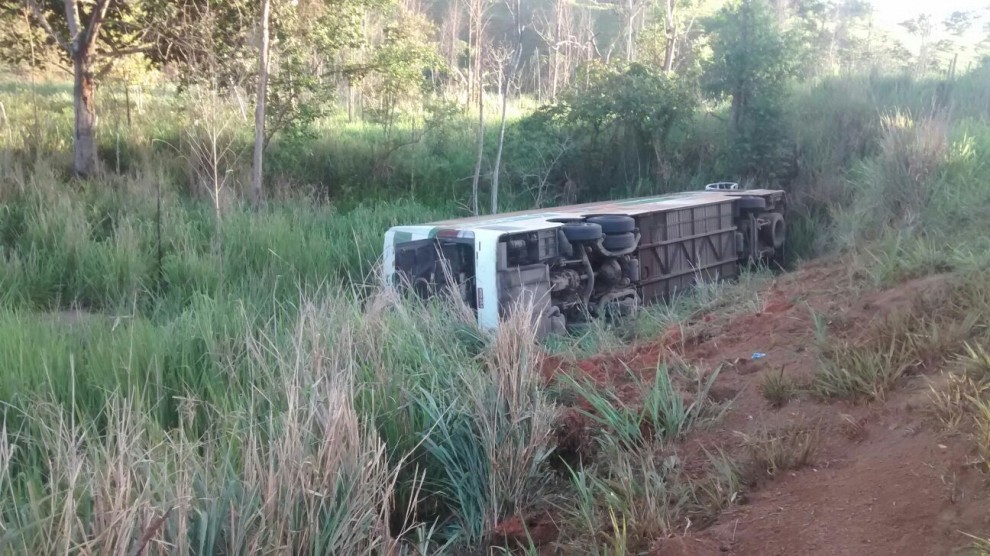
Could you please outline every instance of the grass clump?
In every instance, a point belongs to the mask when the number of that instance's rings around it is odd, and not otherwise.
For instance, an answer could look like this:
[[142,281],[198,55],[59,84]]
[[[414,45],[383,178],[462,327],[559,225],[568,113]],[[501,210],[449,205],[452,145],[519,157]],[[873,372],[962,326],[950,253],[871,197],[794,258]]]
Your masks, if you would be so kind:
[[[59,551],[110,553],[176,552],[185,553],[239,553],[257,551],[325,552],[367,554],[391,550],[400,542],[389,526],[399,484],[399,466],[391,463],[385,442],[369,421],[360,418],[355,401],[357,369],[343,358],[339,342],[311,342],[317,308],[306,309],[291,339],[285,345],[252,338],[244,339],[251,354],[244,366],[266,395],[250,397],[240,409],[187,398],[182,402],[181,426],[163,430],[135,392],[112,392],[101,415],[94,420],[50,399],[36,399],[18,430],[6,431],[4,453],[12,455],[0,478],[5,497],[0,506],[5,546],[20,553],[49,553]],[[205,416],[205,427],[198,433],[192,422]]]
[[781,367],[779,372],[768,372],[764,374],[760,386],[760,392],[769,405],[774,408],[779,408],[784,406],[792,399],[797,396],[799,389],[798,385],[792,377],[784,374],[784,367]]
[[813,391],[824,399],[884,400],[888,392],[895,388],[902,378],[920,369],[929,368],[944,361],[962,349],[966,341],[984,334],[988,324],[987,316],[990,312],[990,290],[986,282],[987,273],[983,270],[950,276],[940,281],[923,284],[927,289],[912,292],[910,305],[894,312],[868,329],[856,340],[830,338],[823,333],[819,334],[820,367],[812,383]]
[[626,449],[637,449],[654,441],[673,440],[680,437],[699,422],[717,416],[715,405],[709,399],[708,394],[719,373],[719,368],[704,377],[695,368],[691,370],[694,376],[694,387],[689,399],[676,388],[669,368],[665,362],[660,362],[651,381],[626,366],[625,368],[630,387],[624,390],[624,395],[611,386],[604,389],[589,379],[581,379],[568,375],[563,375],[563,383],[579,399],[583,400],[590,406],[590,410],[582,412],[602,427],[603,433],[614,439]]
[[822,398],[882,400],[902,376],[919,363],[912,349],[909,340],[902,336],[893,336],[885,344],[865,346],[857,346],[844,342],[832,345],[823,360],[822,366],[816,375],[813,384],[814,391]]
[[634,551],[645,549],[658,539],[694,526],[702,526],[741,496],[742,482],[737,468],[723,453],[709,454],[709,462],[702,473],[688,475],[676,454],[665,450],[655,443],[631,451],[616,445],[607,460],[596,467],[572,471],[571,478],[575,499],[562,509],[571,531],[582,532],[573,538],[562,538],[561,545],[584,553],[599,554],[613,554],[617,546]]
[[964,552],[976,556],[986,556],[990,555],[990,538],[981,537],[964,532],[963,534],[972,540],[966,548]]
[[[116,553],[177,551],[201,553],[272,552],[362,554],[400,552],[415,544],[424,552],[477,546],[502,517],[524,510],[542,493],[547,477],[542,464],[552,449],[551,428],[552,405],[539,386],[539,362],[527,313],[494,337],[479,355],[457,341],[430,347],[434,337],[452,338],[463,321],[454,304],[407,301],[386,290],[371,293],[362,301],[352,292],[343,289],[316,302],[301,299],[294,326],[276,319],[260,322],[231,338],[241,348],[212,354],[216,370],[171,383],[176,391],[163,401],[160,390],[143,390],[140,382],[103,391],[88,390],[75,373],[77,357],[68,357],[67,384],[51,383],[48,395],[33,395],[27,390],[9,406],[0,438],[0,517],[5,545],[22,554],[71,550]],[[160,419],[157,404],[175,404],[175,423]],[[134,358],[122,374],[142,372],[149,359]],[[102,360],[114,372],[126,361]]]
[[990,397],[990,356],[981,345],[966,344],[964,353],[958,358],[962,372],[943,373],[944,382],[938,386],[930,384],[930,396],[933,403],[936,416],[946,428],[956,430],[972,415],[973,404],[982,405],[981,400]]
[[945,381],[938,386],[930,385],[930,396],[936,417],[947,429],[964,432],[971,437],[977,461],[986,471],[990,471],[990,356],[982,344],[967,345],[964,352],[958,359],[962,371],[948,374]]
[[819,426],[792,425],[780,429],[772,430],[765,427],[750,435],[740,433],[744,447],[749,455],[752,471],[758,475],[775,476],[782,472],[802,468],[811,461],[820,442]]

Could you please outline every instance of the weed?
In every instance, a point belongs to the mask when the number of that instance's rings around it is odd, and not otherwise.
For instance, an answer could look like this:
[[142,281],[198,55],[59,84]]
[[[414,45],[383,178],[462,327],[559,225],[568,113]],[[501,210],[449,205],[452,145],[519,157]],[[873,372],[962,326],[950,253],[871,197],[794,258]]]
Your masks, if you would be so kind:
[[799,389],[793,378],[784,374],[784,367],[782,366],[778,372],[768,372],[764,373],[760,387],[761,394],[773,408],[781,408],[797,395]]
[[934,414],[944,427],[950,430],[967,432],[972,439],[978,462],[990,471],[990,357],[982,346],[966,344],[965,353],[959,357],[961,373],[943,373],[943,379],[939,385],[930,385],[929,396],[932,402]]
[[719,448],[714,454],[706,450],[710,469],[708,473],[701,478],[691,480],[694,500],[690,514],[699,518],[703,523],[712,520],[721,512],[741,500],[743,487],[741,469]]
[[815,344],[819,349],[824,349],[828,344],[829,339],[828,328],[830,323],[828,317],[823,313],[815,310],[808,305],[808,310],[812,321],[814,334]]
[[888,392],[896,386],[902,377],[916,369],[938,364],[962,347],[967,340],[980,332],[985,326],[986,293],[982,280],[974,277],[956,279],[949,292],[928,298],[920,295],[909,309],[890,316],[870,329],[855,342],[846,340],[834,340],[820,347],[820,368],[814,379],[813,387],[816,393],[823,398],[883,400]]
[[886,346],[879,349],[875,346],[859,347],[844,342],[833,346],[825,357],[822,367],[816,375],[813,384],[814,391],[823,398],[883,400],[886,394],[906,372],[918,363],[902,338],[890,338]]
[[851,415],[847,414],[840,414],[839,430],[847,439],[855,442],[859,442],[866,438],[867,432],[865,426],[866,422],[866,418],[856,419]]
[[857,343],[838,339],[825,346],[821,355],[821,367],[815,377],[813,387],[816,393],[823,398],[882,400],[904,375],[923,363],[930,356],[940,355],[948,345],[941,340],[945,339],[931,321],[911,313],[886,319],[868,334],[865,341]]
[[[561,508],[567,518],[575,526],[570,530],[596,533],[595,547],[601,542],[611,548],[617,541],[628,547],[637,548],[692,524],[705,524],[739,499],[741,490],[740,476],[735,465],[721,452],[709,455],[709,464],[704,474],[696,477],[688,476],[682,467],[678,457],[653,444],[630,451],[617,446],[609,460],[597,467],[571,472],[577,498],[575,504]],[[587,537],[578,537],[564,542],[587,547]],[[601,523],[624,524],[621,528],[602,529]],[[598,548],[594,553],[603,553]]]
[[667,364],[661,361],[656,370],[652,381],[648,381],[631,369],[626,367],[627,376],[635,391],[641,394],[641,400],[625,400],[613,387],[602,388],[587,379],[581,380],[569,375],[564,375],[563,383],[591,406],[592,410],[583,412],[590,418],[601,425],[609,436],[614,437],[624,449],[636,449],[655,440],[671,440],[680,437],[699,421],[718,416],[707,396],[720,371],[717,369],[705,377],[695,371],[695,386],[690,403],[686,403],[685,396],[674,387]]
[[963,535],[971,539],[971,543],[967,547],[965,551],[976,556],[990,556],[990,538],[981,537],[963,532]]
[[819,444],[820,435],[818,426],[792,425],[781,429],[771,430],[764,427],[751,435],[740,433],[744,446],[748,452],[754,472],[771,476],[775,476],[782,472],[800,468],[808,464],[813,457]]
[[946,429],[953,430],[959,429],[971,414],[971,399],[980,400],[990,395],[990,383],[974,379],[965,375],[943,372],[943,381],[939,386],[929,385],[929,396],[932,402],[934,412],[936,417]]

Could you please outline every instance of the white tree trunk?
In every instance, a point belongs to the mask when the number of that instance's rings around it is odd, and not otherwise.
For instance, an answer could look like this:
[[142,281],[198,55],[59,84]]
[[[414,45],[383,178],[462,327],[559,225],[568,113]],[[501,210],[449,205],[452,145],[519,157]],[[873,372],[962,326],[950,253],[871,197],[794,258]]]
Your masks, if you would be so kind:
[[634,0],[627,0],[626,41],[626,61],[630,63],[635,61],[634,42],[635,33],[634,29],[635,17],[636,13],[635,12]]
[[501,117],[499,139],[492,177],[491,202],[491,214],[498,214],[498,194],[500,170],[500,165],[504,143],[506,125],[507,105],[508,91],[518,70],[520,63],[522,49],[520,44],[513,56],[514,60],[510,72],[504,79],[504,84],[500,83],[501,95]]
[[259,64],[256,97],[254,149],[251,198],[255,206],[259,204],[262,197],[263,163],[268,75],[269,36],[270,0],[262,0],[262,8],[260,26]]
[[484,101],[483,92],[479,96],[479,103],[478,108],[479,110],[477,136],[477,146],[476,161],[472,183],[472,211],[474,215],[479,215],[479,187],[484,145]]
[[664,71],[668,74],[672,72],[676,51],[676,44],[678,37],[678,32],[676,18],[676,0],[667,0],[666,5],[665,37],[666,41],[664,64]]

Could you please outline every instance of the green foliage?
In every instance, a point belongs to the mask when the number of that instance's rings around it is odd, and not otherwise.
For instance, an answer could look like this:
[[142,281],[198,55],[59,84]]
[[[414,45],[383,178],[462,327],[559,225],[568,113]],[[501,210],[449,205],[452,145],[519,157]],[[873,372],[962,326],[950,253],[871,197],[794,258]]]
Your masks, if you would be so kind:
[[[390,33],[377,36],[351,26],[368,6],[340,2],[329,7],[277,3],[278,74],[273,77],[272,102],[291,111],[267,152],[271,202],[253,211],[238,202],[243,152],[251,135],[236,94],[218,96],[215,113],[234,154],[217,167],[229,184],[218,211],[185,193],[202,191],[188,146],[209,134],[196,87],[151,89],[100,88],[101,152],[116,170],[97,182],[66,182],[61,173],[71,136],[72,90],[62,84],[0,84],[0,297],[0,401],[8,408],[0,441],[3,541],[24,553],[62,552],[63,543],[131,553],[154,517],[165,517],[152,542],[210,552],[255,549],[385,553],[383,532],[422,553],[465,551],[481,544],[502,517],[525,514],[548,489],[552,412],[531,338],[488,338],[455,306],[395,299],[371,286],[385,228],[455,216],[473,166],[476,115],[424,88],[437,52],[428,19],[397,19],[393,4],[374,4]],[[738,6],[715,18],[727,26],[721,49],[738,48],[745,82],[758,97],[745,105],[743,135],[717,105],[700,102],[693,75],[640,66],[584,69],[558,103],[531,116],[529,99],[511,102],[504,171],[508,203],[521,207],[695,187],[745,169],[791,187],[790,241],[804,253],[823,252],[833,231],[860,274],[882,285],[934,272],[986,269],[990,250],[982,228],[987,210],[987,65],[950,82],[902,77],[828,78],[791,88],[788,60],[767,64],[769,39],[741,46]],[[713,377],[662,367],[652,377],[632,376],[635,400],[576,381],[571,387],[588,401],[614,462],[585,461],[562,495],[577,497],[573,519],[593,541],[624,549],[712,515],[735,499],[739,479],[725,460],[707,477],[684,477],[668,443],[718,412],[706,401]],[[935,320],[863,344],[823,340],[822,367],[812,386],[824,397],[880,398],[920,361],[936,360],[986,324],[971,315],[952,325]],[[570,354],[619,349],[633,339],[656,337],[699,312],[759,311],[767,273],[743,275],[738,284],[705,285],[618,327],[597,323],[574,337],[558,338],[553,349]],[[807,460],[814,435],[775,432],[749,439],[759,470],[775,473]],[[235,19],[216,29],[231,50],[230,72],[250,77],[252,55]],[[330,101],[339,91],[338,73],[363,92],[352,122]],[[783,404],[795,385],[773,372],[762,386],[769,402]],[[395,103],[389,139],[373,121],[387,94]],[[122,493],[118,513],[101,510],[110,488]],[[964,298],[974,314],[984,314],[981,292]],[[109,470],[134,470],[125,489]],[[751,135],[775,129],[776,148]],[[327,41],[325,55],[310,57],[319,41]],[[712,65],[709,76],[738,68]]]
[[400,9],[391,22],[385,28],[383,42],[376,50],[372,60],[375,74],[378,78],[371,92],[377,99],[378,107],[369,111],[370,118],[383,126],[386,138],[390,138],[403,106],[413,99],[418,99],[429,85],[426,76],[428,71],[436,71],[442,67],[443,61],[432,42],[434,30],[430,22],[417,14]]
[[685,83],[643,65],[634,64],[624,69],[595,66],[585,68],[586,83],[569,91],[558,103],[545,108],[522,126],[537,133],[554,133],[560,144],[570,145],[563,164],[576,179],[588,185],[580,194],[595,197],[607,195],[615,186],[615,176],[623,176],[625,181],[634,183],[641,180],[663,183],[670,172],[673,153],[670,138],[678,127],[690,121],[697,107],[696,100]]
[[786,165],[789,132],[784,117],[782,104],[789,80],[798,74],[801,45],[794,34],[783,29],[765,0],[733,2],[704,23],[712,36],[712,58],[706,70],[704,81],[705,89],[717,98],[731,98],[732,145],[730,149],[737,172],[772,182],[784,182],[790,170]]
[[564,538],[562,543],[573,551],[595,555],[636,553],[654,544],[658,538],[674,534],[687,524],[706,524],[723,509],[738,499],[742,486],[738,469],[723,453],[710,454],[700,477],[697,469],[687,472],[676,452],[662,451],[662,445],[651,444],[635,450],[613,448],[608,459],[598,467],[570,470],[574,501],[562,509],[569,526],[564,532],[577,531],[575,538]]
[[405,222],[436,218],[445,213],[414,204],[368,205],[344,213],[309,203],[289,202],[271,206],[258,213],[237,205],[225,215],[217,232],[212,213],[203,205],[178,199],[168,190],[159,216],[154,189],[145,183],[148,198],[139,198],[89,185],[76,192],[36,176],[27,180],[35,189],[19,192],[8,192],[0,207],[6,216],[0,223],[0,238],[5,259],[0,276],[5,302],[12,307],[60,309],[82,307],[91,310],[125,310],[133,303],[179,311],[198,296],[221,296],[231,294],[260,301],[268,299],[289,300],[298,295],[301,284],[311,289],[346,279],[360,281],[367,277],[380,254],[383,234],[388,227]]

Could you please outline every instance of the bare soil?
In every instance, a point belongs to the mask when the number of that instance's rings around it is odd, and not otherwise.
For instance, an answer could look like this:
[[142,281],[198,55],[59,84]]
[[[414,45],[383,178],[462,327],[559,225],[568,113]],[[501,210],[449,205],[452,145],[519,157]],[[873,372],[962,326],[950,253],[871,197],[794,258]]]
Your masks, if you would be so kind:
[[[705,457],[705,450],[719,447],[739,462],[747,459],[741,436],[791,426],[817,427],[820,439],[809,466],[772,475],[757,472],[745,492],[744,500],[723,512],[714,522],[700,531],[696,525],[673,537],[654,540],[652,554],[853,555],[895,554],[912,555],[950,554],[970,543],[964,533],[982,535],[990,531],[990,499],[986,474],[972,464],[971,443],[962,435],[947,435],[930,413],[929,378],[937,375],[939,368],[924,368],[906,378],[882,403],[823,401],[805,393],[778,409],[772,408],[759,389],[765,373],[783,373],[807,385],[820,365],[813,314],[828,323],[829,334],[854,341],[881,320],[923,304],[937,304],[949,289],[950,276],[930,276],[877,292],[840,261],[815,263],[778,278],[763,293],[761,311],[730,316],[703,315],[655,340],[621,352],[579,361],[549,360],[543,369],[548,382],[561,373],[582,374],[604,387],[613,387],[632,404],[638,396],[626,369],[650,378],[661,361],[690,363],[707,373],[722,368],[710,397],[730,404],[725,416],[714,426],[693,431],[674,448],[685,465]],[[563,413],[558,438],[569,451],[580,452],[590,437],[591,422],[574,409]],[[533,524],[548,532],[546,515]],[[764,358],[751,359],[755,352],[767,354]]]

